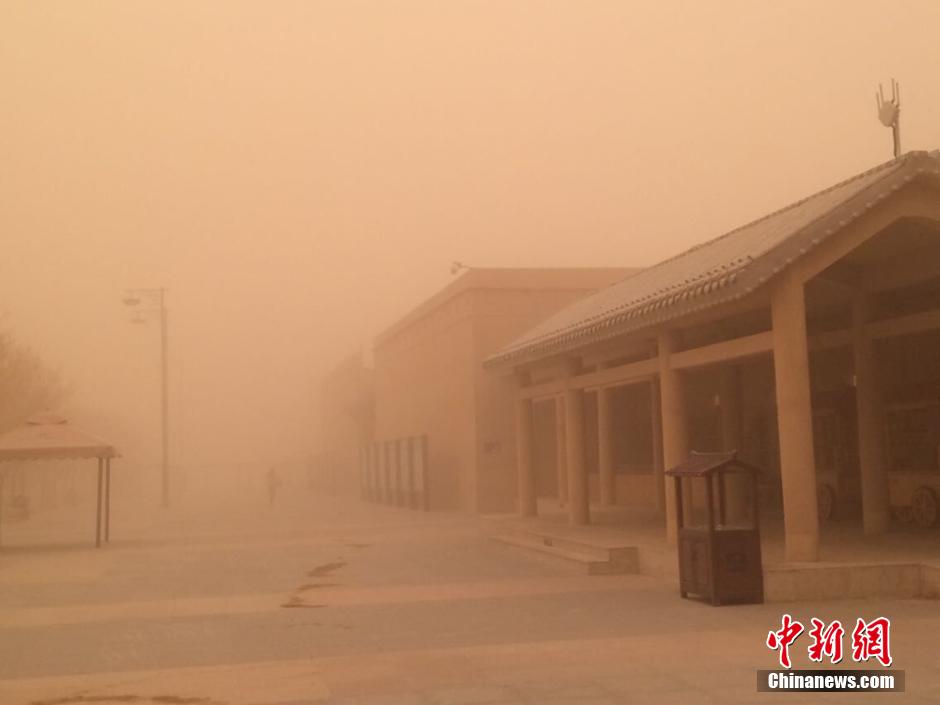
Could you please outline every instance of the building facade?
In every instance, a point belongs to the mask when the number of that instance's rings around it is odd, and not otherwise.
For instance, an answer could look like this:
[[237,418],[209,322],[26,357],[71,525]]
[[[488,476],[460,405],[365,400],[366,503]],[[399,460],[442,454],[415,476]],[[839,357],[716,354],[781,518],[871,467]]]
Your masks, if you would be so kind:
[[513,381],[484,372],[482,361],[542,320],[574,301],[627,276],[632,270],[620,268],[598,269],[561,269],[470,269],[379,336],[375,342],[375,412],[374,441],[383,442],[414,436],[428,437],[428,496],[431,509],[457,509],[470,512],[494,512],[510,510],[515,506],[515,434],[513,418]]
[[[662,472],[686,460],[690,451],[737,450],[742,458],[763,469],[760,503],[783,516],[787,560],[817,561],[820,527],[837,510],[855,519],[866,534],[884,533],[892,517],[928,526],[938,522],[940,421],[940,153],[915,152],[903,156],[638,273],[547,318],[485,361],[494,376],[514,383],[518,447],[515,476],[520,514],[535,515],[538,495],[546,493],[540,453],[545,428],[554,428],[556,491],[573,525],[590,523],[592,493],[600,504],[640,503],[660,507],[668,539],[676,540],[676,499]],[[745,511],[745,488],[728,487],[732,511]],[[691,495],[681,503],[692,514],[701,509],[704,497]]]

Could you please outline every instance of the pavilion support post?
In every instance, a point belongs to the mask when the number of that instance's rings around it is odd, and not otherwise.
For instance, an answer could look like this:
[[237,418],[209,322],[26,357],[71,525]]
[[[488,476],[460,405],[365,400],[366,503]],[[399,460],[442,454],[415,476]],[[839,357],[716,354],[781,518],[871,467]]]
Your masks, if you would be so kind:
[[819,538],[816,480],[812,422],[811,396],[805,308],[804,282],[793,273],[785,272],[772,294],[771,301],[774,347],[774,364],[785,532],[785,556],[788,561],[817,561]]
[[885,471],[885,452],[881,421],[881,399],[875,369],[872,340],[865,332],[865,324],[869,321],[868,300],[859,294],[853,302],[853,338],[856,398],[858,427],[858,445],[862,501],[863,530],[866,535],[876,535],[886,532],[889,521],[888,489]]
[[569,523],[573,525],[585,525],[590,523],[588,481],[584,455],[584,420],[583,415],[584,395],[583,389],[565,389],[564,397],[566,437],[568,488],[568,507]]
[[564,405],[564,395],[557,395],[555,399],[555,430],[556,452],[556,467],[558,494],[559,505],[563,506],[567,503],[568,497],[567,454],[567,446]]
[[103,458],[98,457],[97,462],[97,490],[96,497],[97,501],[96,506],[96,547],[100,547],[101,543],[102,519],[102,505],[103,483]]
[[110,491],[111,483],[111,457],[105,458],[105,492],[104,515],[104,539],[106,543],[110,541],[110,513],[111,495]]
[[520,515],[525,517],[537,515],[537,502],[533,461],[533,403],[531,399],[521,398],[516,400],[516,430],[518,511]]
[[[659,335],[658,345],[660,382],[660,400],[663,455],[663,464],[665,468],[670,468],[685,462],[688,457],[687,425],[685,409],[684,381],[681,373],[670,366],[670,357],[675,350],[677,343],[675,331],[665,331]],[[678,538],[677,509],[674,491],[665,491],[666,534],[668,543],[675,545]]]
[[598,454],[599,474],[599,497],[601,506],[613,506],[616,501],[616,494],[613,461],[612,434],[612,388],[606,387],[597,389]]

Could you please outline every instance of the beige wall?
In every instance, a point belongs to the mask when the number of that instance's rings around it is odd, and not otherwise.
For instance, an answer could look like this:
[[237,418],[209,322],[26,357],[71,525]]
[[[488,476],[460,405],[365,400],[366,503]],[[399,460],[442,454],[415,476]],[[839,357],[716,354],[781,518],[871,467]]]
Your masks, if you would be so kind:
[[450,509],[463,507],[461,498],[472,491],[471,474],[475,463],[473,374],[474,358],[472,310],[470,292],[462,292],[447,300],[410,325],[380,339],[375,348],[376,392],[376,440],[385,441],[408,436],[427,434],[429,461],[428,487],[431,509]]
[[375,341],[376,439],[382,441],[412,435],[428,434],[431,508],[484,512],[512,511],[515,501],[514,383],[511,377],[483,371],[483,360],[552,313],[575,300],[626,275],[623,269],[564,270],[472,270],[424,303]]
[[515,397],[515,384],[512,377],[504,374],[494,374],[483,369],[483,360],[554,312],[591,292],[587,289],[569,290],[522,290],[495,289],[474,291],[474,303],[477,332],[476,340],[478,364],[475,369],[477,397],[477,444],[479,450],[477,512],[512,511],[515,494],[515,431],[513,419],[513,401]]

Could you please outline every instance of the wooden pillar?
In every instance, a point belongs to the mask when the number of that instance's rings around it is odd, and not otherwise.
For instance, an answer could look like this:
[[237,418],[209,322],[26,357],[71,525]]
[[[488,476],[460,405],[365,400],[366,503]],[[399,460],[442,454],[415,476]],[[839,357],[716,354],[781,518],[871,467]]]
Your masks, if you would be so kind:
[[567,448],[564,403],[564,395],[558,395],[555,399],[555,429],[556,451],[556,468],[559,504],[563,506],[567,503],[568,495],[567,458]]
[[580,389],[567,389],[564,394],[568,487],[568,497],[569,523],[573,525],[584,525],[589,523],[589,505],[588,480],[584,458],[584,435],[583,406],[584,392]]
[[598,459],[599,469],[599,497],[601,506],[612,506],[616,502],[614,470],[613,465],[612,430],[612,398],[613,388],[597,388]]
[[535,478],[533,464],[533,403],[531,399],[518,399],[516,403],[516,431],[518,498],[518,511],[521,516],[535,516],[537,512],[537,504],[535,486]]
[[803,282],[791,272],[785,272],[773,292],[771,303],[773,326],[775,380],[785,532],[785,554],[788,561],[818,561],[818,525],[816,479],[813,439],[811,398],[804,290]]
[[864,328],[869,316],[867,298],[858,295],[853,303],[853,340],[858,431],[858,445],[862,501],[863,528],[866,535],[877,535],[885,532],[889,522],[888,489],[885,471],[885,453],[882,424],[882,409],[875,369],[872,340],[865,332]]
[[666,506],[666,482],[664,474],[661,417],[661,401],[659,383],[658,379],[652,379],[649,384],[651,424],[651,437],[652,459],[655,489],[655,499],[657,512],[664,515]]
[[[672,331],[665,331],[659,337],[660,396],[662,437],[663,443],[663,463],[665,468],[671,468],[687,460],[688,450],[685,405],[684,381],[680,372],[671,368],[670,357],[676,346],[676,334]],[[677,537],[676,505],[674,493],[666,491],[665,495],[666,533],[668,543],[675,544]]]

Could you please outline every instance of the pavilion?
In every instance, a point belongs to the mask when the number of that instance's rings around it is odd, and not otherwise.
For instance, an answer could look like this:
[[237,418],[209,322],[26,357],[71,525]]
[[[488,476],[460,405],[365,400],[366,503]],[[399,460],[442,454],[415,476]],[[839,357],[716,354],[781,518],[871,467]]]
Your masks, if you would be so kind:
[[[487,359],[486,368],[515,377],[517,507],[522,516],[536,515],[545,454],[538,449],[553,445],[557,492],[573,525],[591,523],[591,495],[603,505],[637,503],[659,507],[669,542],[676,539],[675,497],[664,489],[664,469],[683,463],[691,451],[739,451],[742,458],[766,471],[764,501],[777,505],[783,519],[786,561],[818,561],[820,523],[836,503],[858,514],[865,535],[885,533],[893,513],[927,526],[936,521],[940,476],[940,152],[911,152],[649,268],[562,309]],[[540,423],[546,408],[554,410],[554,422]]]
[[33,416],[20,426],[0,435],[0,461],[21,461],[92,459],[97,460],[97,488],[95,545],[99,548],[103,540],[109,542],[110,530],[110,480],[111,460],[119,455],[111,444],[72,427],[64,417],[54,414],[44,413]]

